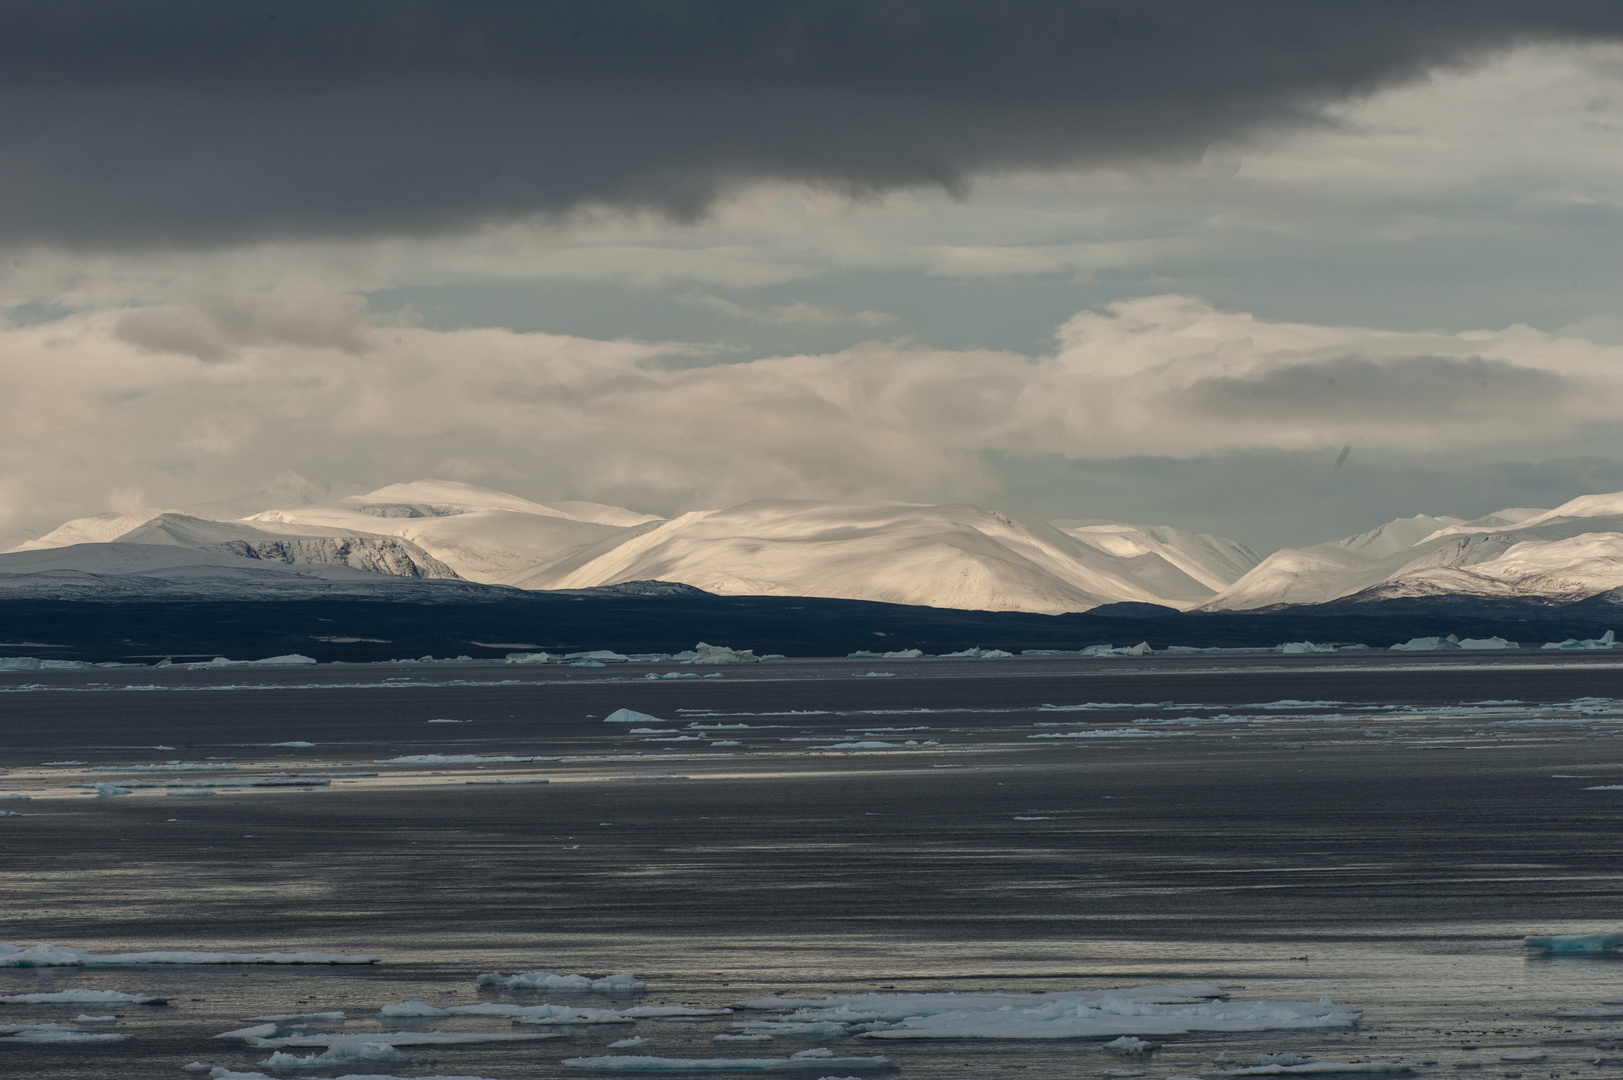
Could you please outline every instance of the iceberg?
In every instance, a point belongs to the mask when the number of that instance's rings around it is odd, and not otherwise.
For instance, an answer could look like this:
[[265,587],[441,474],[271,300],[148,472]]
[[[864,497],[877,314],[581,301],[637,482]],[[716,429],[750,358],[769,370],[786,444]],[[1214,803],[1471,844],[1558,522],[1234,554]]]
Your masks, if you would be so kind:
[[678,1058],[620,1055],[568,1058],[563,1063],[566,1067],[597,1071],[666,1072],[736,1072],[783,1071],[805,1069],[838,1069],[869,1070],[890,1068],[891,1062],[882,1056],[860,1057],[837,1057],[825,1048],[815,1048],[782,1058]]
[[315,748],[317,744],[307,741],[296,740],[269,744],[269,748],[311,749]]
[[647,990],[647,985],[628,971],[598,978],[593,978],[577,974],[563,974],[544,971],[536,971],[506,976],[498,972],[480,974],[476,981],[479,986],[493,986],[506,989],[523,989],[565,991],[591,991],[611,993],[620,993]]
[[550,654],[543,652],[514,652],[506,654],[504,662],[510,664],[547,664],[551,659]]
[[1610,952],[1623,946],[1623,933],[1601,933],[1597,934],[1530,936],[1524,937],[1524,943],[1529,947],[1541,949],[1550,954],[1578,954]]
[[1610,649],[1616,647],[1615,635],[1614,631],[1608,630],[1601,638],[1581,640],[1570,638],[1560,642],[1547,642],[1540,647],[1545,650],[1595,650]]
[[564,659],[570,661],[588,661],[602,664],[613,663],[624,663],[630,660],[628,656],[609,650],[592,650],[565,654]]
[[1519,644],[1498,636],[1486,638],[1467,638],[1459,640],[1459,647],[1463,650],[1501,650],[1520,649]]
[[633,723],[642,724],[653,723],[657,724],[672,722],[648,714],[625,708],[619,708],[604,718],[604,723]]
[[185,665],[189,668],[258,667],[304,666],[318,664],[316,659],[300,654],[285,654],[256,660],[238,661],[219,656],[207,662]]
[[1459,642],[1450,635],[1450,639],[1437,636],[1411,638],[1407,642],[1390,646],[1390,651],[1439,651],[1456,650],[1460,648]]
[[194,964],[209,965],[263,964],[270,965],[356,965],[375,964],[380,959],[376,956],[306,952],[227,953],[223,952],[173,951],[138,952],[96,955],[84,949],[46,944],[26,948],[0,943],[0,968],[130,966]]
[[693,657],[684,662],[694,665],[710,665],[756,663],[760,659],[750,650],[735,650],[727,647],[710,645],[701,641],[695,647]]
[[1333,1004],[1327,997],[1315,1002],[1228,1002],[1220,989],[1206,983],[1043,994],[874,994],[816,999],[769,998],[737,1003],[740,1008],[779,1011],[785,1020],[801,1022],[833,1022],[860,1027],[860,1038],[888,1039],[1109,1039],[1121,1036],[1167,1035],[1188,1033],[1343,1028],[1356,1026],[1362,1011]]
[[1071,739],[1094,738],[1159,738],[1189,733],[1173,733],[1148,730],[1141,728],[1116,728],[1114,729],[1091,729],[1057,733],[1042,733],[1026,736],[1031,739]]
[[329,1048],[319,1054],[300,1056],[278,1051],[256,1064],[276,1070],[315,1069],[334,1064],[355,1063],[398,1063],[411,1061],[413,1056],[385,1042],[359,1042]]

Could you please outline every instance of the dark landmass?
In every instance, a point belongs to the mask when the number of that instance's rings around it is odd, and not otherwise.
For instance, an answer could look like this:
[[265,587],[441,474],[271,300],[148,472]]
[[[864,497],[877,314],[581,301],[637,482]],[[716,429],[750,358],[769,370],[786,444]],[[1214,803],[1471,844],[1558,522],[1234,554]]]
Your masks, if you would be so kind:
[[1270,647],[1294,641],[1367,645],[1375,649],[1425,636],[1501,637],[1533,647],[1549,641],[1598,637],[1621,622],[1618,599],[1607,594],[1572,603],[1451,596],[1371,601],[1350,600],[1256,612],[1181,612],[1153,605],[1118,604],[1066,615],[971,611],[832,599],[752,596],[730,598],[663,583],[632,583],[603,589],[529,593],[492,588],[486,598],[470,598],[465,590],[447,591],[440,599],[384,599],[350,595],[280,600],[133,599],[120,601],[0,599],[0,654],[98,662],[260,658],[294,652],[325,661],[365,662],[423,657],[499,658],[510,652],[609,649],[625,653],[678,652],[703,641],[768,654],[811,657],[913,649],[936,655],[971,648],[1076,650],[1100,644],[1196,647]]

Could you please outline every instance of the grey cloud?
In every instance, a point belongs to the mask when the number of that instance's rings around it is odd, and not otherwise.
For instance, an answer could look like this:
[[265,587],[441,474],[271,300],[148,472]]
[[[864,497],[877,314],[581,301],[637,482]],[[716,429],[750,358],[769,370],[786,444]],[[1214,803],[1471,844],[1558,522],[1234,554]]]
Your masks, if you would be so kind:
[[1581,387],[1557,374],[1498,360],[1428,356],[1375,360],[1348,356],[1323,363],[1289,364],[1248,376],[1207,378],[1167,394],[1173,404],[1198,414],[1230,420],[1270,420],[1309,419],[1346,422],[1368,420],[1384,424],[1497,418],[1558,405]]
[[233,360],[244,345],[285,345],[334,349],[353,354],[366,350],[371,327],[364,299],[286,286],[267,292],[214,296],[189,305],[165,305],[133,309],[119,318],[113,327],[114,337],[147,351],[176,353],[212,363]]
[[957,189],[982,169],[1198,158],[1207,143],[1269,124],[1313,121],[1318,106],[1529,38],[1616,37],[1623,28],[1623,7],[1579,0],[1398,0],[1212,2],[859,0],[594,0],[562,3],[274,2],[260,5],[174,0],[138,4],[68,1],[0,6],[0,243],[45,242],[92,248],[150,244],[214,245],[269,238],[430,232],[598,203],[691,217],[736,183],[780,177],[860,192],[927,183]]

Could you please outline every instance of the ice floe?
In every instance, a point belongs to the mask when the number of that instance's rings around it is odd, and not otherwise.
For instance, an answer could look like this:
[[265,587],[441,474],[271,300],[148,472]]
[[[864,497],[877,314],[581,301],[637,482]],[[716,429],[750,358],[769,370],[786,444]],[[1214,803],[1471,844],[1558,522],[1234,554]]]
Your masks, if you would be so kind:
[[1041,994],[874,994],[816,999],[769,998],[736,1003],[742,1008],[779,1012],[789,1022],[832,1022],[847,1025],[851,1034],[883,1039],[1105,1039],[1125,1035],[1166,1035],[1193,1032],[1224,1032],[1353,1027],[1362,1011],[1333,1004],[1327,997],[1315,1002],[1229,1002],[1219,988],[1204,983]]
[[412,1055],[386,1042],[357,1042],[329,1048],[319,1054],[300,1056],[278,1051],[256,1064],[275,1070],[314,1069],[336,1064],[369,1063],[399,1063],[413,1060]]
[[472,765],[547,762],[556,762],[558,757],[465,754],[461,755],[428,754],[401,756],[389,759],[375,759],[374,764],[409,765]]
[[648,1040],[642,1036],[633,1036],[608,1043],[606,1048],[613,1049],[620,1049],[629,1048],[645,1044]]
[[1325,1062],[1313,1061],[1297,1064],[1271,1064],[1243,1067],[1235,1069],[1201,1072],[1201,1078],[1250,1077],[1294,1075],[1370,1074],[1401,1074],[1413,1072],[1414,1066],[1397,1062]]
[[847,1069],[864,1071],[890,1068],[891,1062],[883,1056],[855,1057],[838,1057],[826,1048],[815,1048],[782,1058],[683,1058],[619,1055],[567,1058],[563,1063],[566,1067],[597,1071],[656,1072],[735,1072],[784,1071],[810,1069]]
[[477,979],[477,985],[504,988],[561,991],[591,991],[617,993],[646,990],[647,984],[637,979],[632,973],[624,972],[598,978],[574,974],[566,974],[543,971],[537,971],[506,976],[498,972],[480,974]]
[[126,1041],[130,1036],[121,1033],[87,1032],[58,1024],[48,1023],[44,1024],[0,1024],[0,1045],[7,1042],[26,1043],[105,1043]]
[[[184,1067],[188,1071],[207,1072],[209,1080],[278,1080],[263,1072],[250,1072],[236,1071],[218,1066],[210,1066],[198,1061]],[[482,1077],[467,1075],[446,1076],[442,1075],[423,1076],[411,1078],[404,1078],[392,1075],[370,1074],[346,1074],[332,1078],[332,1080],[489,1080]]]
[[210,762],[185,762],[177,760],[159,764],[145,764],[102,766],[92,767],[91,772],[116,772],[120,773],[137,772],[228,772],[237,770],[235,765]]
[[1601,933],[1595,934],[1528,936],[1523,939],[1526,945],[1552,954],[1599,953],[1615,950],[1623,945],[1623,933]]
[[440,1046],[537,1041],[562,1037],[552,1032],[493,1032],[397,1031],[360,1034],[343,1034],[307,1030],[302,1024],[290,1027],[274,1024],[264,1024],[217,1034],[216,1039],[238,1038],[254,1048],[321,1048],[334,1051],[336,1056],[347,1053],[353,1048],[370,1044],[391,1046]]
[[269,748],[314,749],[317,744],[308,741],[295,740],[269,744]]
[[377,956],[312,952],[275,952],[241,953],[192,951],[163,951],[99,954],[73,947],[43,944],[27,948],[0,943],[0,967],[22,968],[76,966],[89,967],[199,964],[205,965],[361,965],[378,963]]
[[342,1011],[323,1011],[318,1012],[261,1015],[245,1018],[246,1021],[254,1023],[342,1023],[347,1021],[347,1014]]
[[0,995],[0,1004],[25,1005],[55,1005],[68,1004],[75,1005],[98,1004],[167,1005],[174,999],[168,996],[155,996],[111,990],[85,989],[70,989],[64,991],[10,995]]
[[1115,729],[1093,729],[1054,733],[1043,733],[1026,736],[1032,739],[1073,739],[1096,738],[1159,738],[1188,733],[1175,733],[1147,730],[1140,728],[1117,728]]
[[542,1024],[578,1024],[631,1023],[637,1018],[622,1012],[548,1004],[525,1006],[487,1002],[465,1005],[438,1007],[416,1000],[381,1007],[378,1016],[389,1019],[458,1016],[477,1016],[505,1018],[517,1023]]

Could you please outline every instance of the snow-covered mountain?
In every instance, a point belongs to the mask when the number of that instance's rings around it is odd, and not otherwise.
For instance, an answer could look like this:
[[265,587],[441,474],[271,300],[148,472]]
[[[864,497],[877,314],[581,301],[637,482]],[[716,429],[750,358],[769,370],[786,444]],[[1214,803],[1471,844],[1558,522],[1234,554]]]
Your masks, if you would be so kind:
[[1050,522],[962,505],[768,500],[662,518],[592,502],[541,504],[506,493],[450,481],[422,480],[339,497],[318,486],[289,481],[251,496],[189,507],[77,519],[0,557],[0,595],[82,595],[177,588],[253,589],[394,588],[408,582],[573,590],[649,580],[681,583],[716,593],[844,598],[952,608],[1062,613],[1124,601],[1188,609],[1247,610],[1355,597],[1370,599],[1450,594],[1575,599],[1623,588],[1623,494],[1582,496],[1552,510],[1512,508],[1471,521],[1425,515],[1399,519],[1354,537],[1259,556],[1235,541],[1169,528],[1074,520]]
[[1275,552],[1203,606],[1212,610],[1237,610],[1321,602],[1355,595],[1367,599],[1458,594],[1482,596],[1519,596],[1574,600],[1623,587],[1623,493],[1580,497],[1552,510],[1511,508],[1471,521],[1422,515],[1394,521],[1371,532],[1329,543]]
[[[695,512],[607,540],[514,583],[526,588],[581,588],[647,579],[677,581],[716,593],[818,596],[944,607],[1059,613],[1126,600],[1190,608],[1216,591],[1163,552],[1146,548],[1115,552],[1036,519],[999,514],[963,504],[935,506],[880,502],[756,501],[720,511]],[[1177,557],[1213,576],[1196,553]],[[1230,542],[1195,537],[1197,547]],[[1162,542],[1169,551],[1178,545],[1169,536]]]
[[763,501],[666,519],[591,502],[543,504],[456,482],[426,480],[323,501],[307,484],[286,484],[289,506],[265,506],[279,491],[175,510],[78,518],[0,558],[0,578],[48,580],[50,572],[72,574],[82,591],[89,577],[163,573],[174,576],[185,559],[137,557],[131,551],[156,546],[187,549],[216,577],[222,569],[344,567],[399,579],[456,580],[529,589],[574,589],[642,580],[674,581],[723,594],[804,595],[962,608],[1059,613],[1127,600],[1189,609],[1208,600],[1255,564],[1258,556],[1232,541],[1159,527],[1066,521],[1065,527],[967,506],[868,502]]

